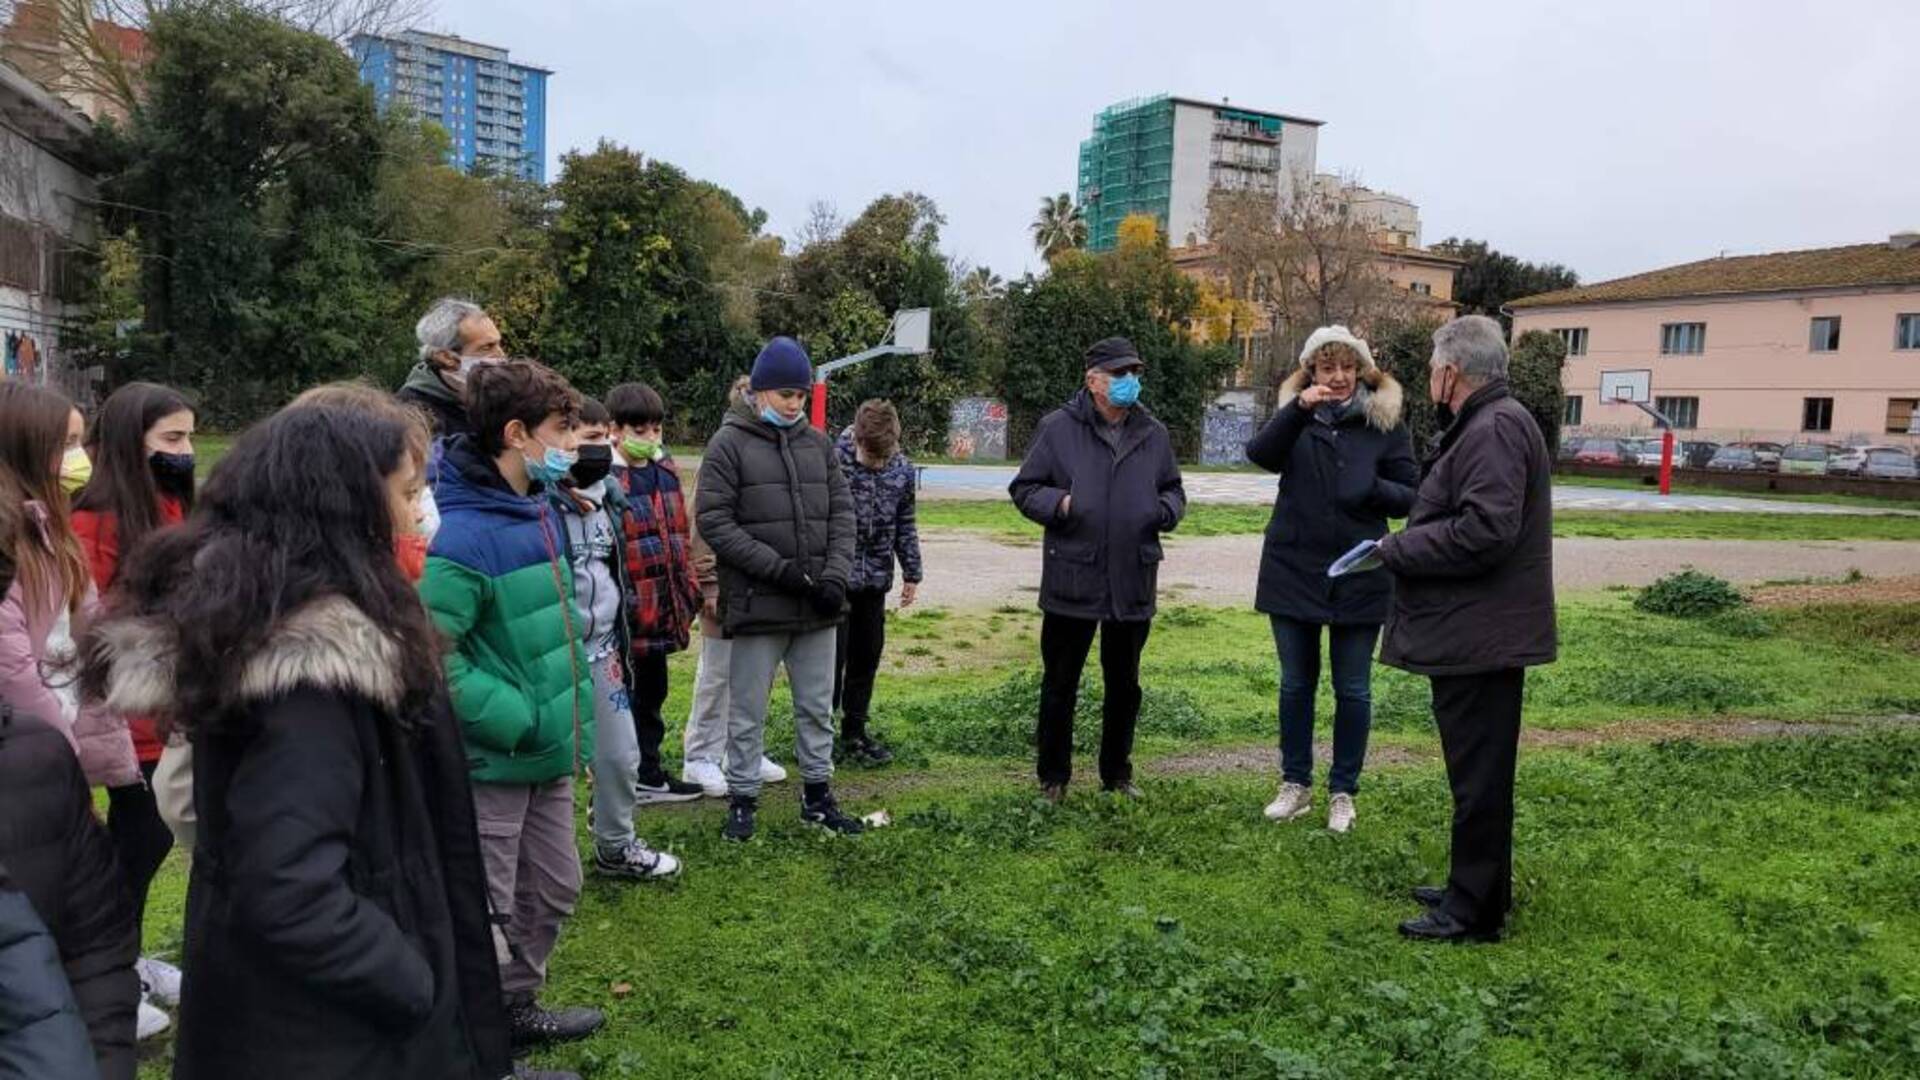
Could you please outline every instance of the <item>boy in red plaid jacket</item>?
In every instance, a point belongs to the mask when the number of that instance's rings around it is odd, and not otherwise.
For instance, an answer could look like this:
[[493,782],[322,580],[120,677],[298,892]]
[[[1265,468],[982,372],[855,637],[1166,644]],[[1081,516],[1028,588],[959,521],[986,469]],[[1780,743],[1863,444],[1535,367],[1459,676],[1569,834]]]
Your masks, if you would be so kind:
[[621,483],[629,506],[624,522],[623,550],[630,584],[629,619],[632,641],[632,711],[641,754],[637,793],[639,803],[673,801],[699,796],[703,789],[667,774],[660,755],[666,727],[660,711],[668,693],[668,656],[689,646],[691,626],[702,608],[702,595],[690,556],[690,527],[680,475],[663,442],[664,402],[656,391],[640,382],[615,386],[604,400],[614,425],[615,478]]

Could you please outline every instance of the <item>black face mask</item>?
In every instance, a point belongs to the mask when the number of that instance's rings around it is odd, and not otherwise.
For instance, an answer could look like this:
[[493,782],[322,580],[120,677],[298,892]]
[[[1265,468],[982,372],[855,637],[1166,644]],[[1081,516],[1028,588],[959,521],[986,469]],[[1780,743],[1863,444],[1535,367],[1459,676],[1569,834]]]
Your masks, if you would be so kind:
[[577,457],[569,473],[578,487],[589,487],[597,483],[608,475],[612,466],[612,447],[608,445],[583,443],[577,447]]
[[149,457],[149,466],[157,487],[164,493],[177,496],[193,491],[195,472],[195,456],[191,454],[181,454],[154,452]]

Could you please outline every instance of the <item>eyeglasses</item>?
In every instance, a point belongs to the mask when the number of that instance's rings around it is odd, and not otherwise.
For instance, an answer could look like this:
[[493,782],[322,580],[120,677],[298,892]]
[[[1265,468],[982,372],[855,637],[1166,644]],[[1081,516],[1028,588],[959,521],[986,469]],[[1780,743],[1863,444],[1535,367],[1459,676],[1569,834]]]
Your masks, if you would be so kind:
[[1143,366],[1130,366],[1118,369],[1108,369],[1107,373],[1110,377],[1117,378],[1140,375],[1143,371]]

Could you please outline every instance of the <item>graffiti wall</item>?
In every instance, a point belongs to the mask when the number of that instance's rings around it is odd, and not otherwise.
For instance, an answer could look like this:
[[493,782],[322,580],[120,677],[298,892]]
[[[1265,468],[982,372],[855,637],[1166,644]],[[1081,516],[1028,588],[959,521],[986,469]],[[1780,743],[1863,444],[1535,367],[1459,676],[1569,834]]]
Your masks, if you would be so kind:
[[1244,446],[1255,434],[1255,418],[1253,412],[1216,406],[1208,409],[1204,417],[1200,463],[1212,465],[1233,465],[1245,463]]
[[1005,403],[996,399],[980,397],[968,397],[955,400],[950,414],[948,456],[961,460],[1002,461],[1008,457],[1008,415]]

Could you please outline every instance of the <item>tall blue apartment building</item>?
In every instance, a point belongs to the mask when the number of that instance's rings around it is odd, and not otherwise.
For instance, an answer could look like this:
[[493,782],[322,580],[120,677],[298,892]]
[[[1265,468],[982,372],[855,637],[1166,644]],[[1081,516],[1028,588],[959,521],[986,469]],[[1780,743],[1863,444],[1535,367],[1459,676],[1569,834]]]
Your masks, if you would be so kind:
[[349,44],[363,80],[372,87],[382,110],[400,104],[444,127],[452,135],[452,163],[470,173],[478,166],[544,183],[546,87],[549,70],[510,62],[507,50],[467,41],[455,36],[409,31],[393,36],[355,35]]

